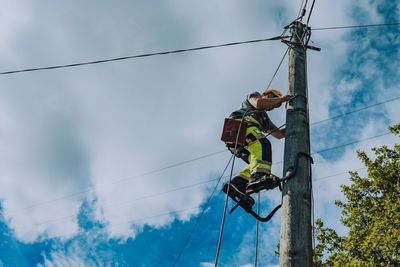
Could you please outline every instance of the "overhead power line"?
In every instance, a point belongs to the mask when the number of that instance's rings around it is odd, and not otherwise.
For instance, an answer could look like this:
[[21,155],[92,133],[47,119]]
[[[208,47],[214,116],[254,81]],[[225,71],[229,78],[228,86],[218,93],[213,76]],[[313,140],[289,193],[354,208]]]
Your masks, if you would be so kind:
[[[140,200],[150,198],[158,197],[158,196],[191,188],[201,185],[209,183],[214,181],[218,181],[217,185],[215,186],[209,199],[207,202],[208,203],[214,195],[216,191],[216,187],[219,183],[222,178],[228,178],[223,176],[226,170],[226,167],[222,174],[219,178],[215,178],[208,180],[195,183],[176,188],[156,193],[136,198],[125,203],[118,203],[118,205],[111,206],[117,208],[121,206],[126,203],[131,204]],[[390,134],[390,132],[377,135],[363,139],[356,140],[348,143],[335,146],[318,151],[312,153],[311,155],[323,153],[340,148],[370,140],[384,136]],[[65,216],[36,223],[36,225],[41,225],[55,222],[65,220],[63,219],[73,218],[76,214],[70,214]],[[343,174],[347,172],[341,172],[331,175],[317,178],[312,180],[315,181],[323,180],[325,179]],[[357,168],[356,171],[360,170],[366,168]],[[283,163],[282,161],[274,163],[277,164]],[[49,203],[50,201],[46,202]]]
[[400,96],[380,102],[370,105],[364,107],[359,109],[354,110],[338,115],[325,119],[315,122],[313,122],[309,125],[314,126],[318,124],[332,120],[333,120],[352,114],[358,112],[374,107],[394,101],[400,99]]
[[[179,210],[175,210],[165,213],[155,214],[151,216],[143,217],[127,221],[128,222],[118,223],[119,224],[132,223],[148,219],[152,219],[158,217],[177,214],[185,211],[197,209],[201,208],[203,206],[201,213],[195,223],[197,225],[201,217],[203,216],[204,212],[208,207],[215,195],[217,186],[218,186],[219,182],[214,187],[210,195],[205,204],[203,204],[193,207],[183,209]],[[72,214],[57,218],[36,223],[34,224],[37,226],[51,223],[55,223],[66,219],[73,218],[76,214]],[[340,172],[329,175],[323,176],[313,179],[314,182],[319,182],[331,178],[349,173],[349,171],[343,171],[345,172]],[[358,171],[366,169],[364,166],[360,168],[353,170]],[[194,228],[189,232],[193,235]],[[183,251],[181,250],[178,258],[180,257]],[[185,242],[185,248],[187,245],[187,239]],[[214,181],[219,179],[217,178],[212,180]]]
[[[156,214],[151,216],[139,218],[132,220],[130,220],[126,222],[118,223],[118,225],[120,224],[131,223],[147,219],[154,218],[162,216],[172,215],[175,214],[189,210],[197,209],[201,208],[202,205],[197,205],[199,206],[184,209],[172,211],[167,213]],[[347,172],[343,172],[332,174],[333,175],[324,176],[313,179],[313,181],[318,182],[330,178],[346,174],[350,173],[349,172],[348,170]],[[365,167],[362,167],[355,170],[356,171],[366,169]],[[209,206],[208,205],[204,205],[205,209]],[[202,215],[204,213],[203,211]]]
[[[133,180],[169,169],[180,166],[219,154],[220,154],[226,151],[225,149],[218,151],[184,161],[173,164],[137,175],[117,180],[111,183],[107,183],[107,185],[112,185],[124,182],[129,180]],[[370,105],[335,116],[329,118],[314,122],[309,125],[313,126],[325,122],[349,115],[358,112],[374,107],[394,101],[400,99],[400,96]],[[24,210],[51,203],[56,201],[70,198],[82,195],[94,189],[94,187],[90,187],[85,190],[60,197],[41,202],[28,206],[23,209]],[[366,139],[360,140],[350,143],[351,144],[357,143],[379,137],[389,133],[385,133],[380,135],[374,136]],[[349,144],[342,145],[320,151],[314,152],[315,153],[321,153],[341,147],[349,145]],[[204,182],[206,183],[210,182],[214,180],[209,180]],[[280,162],[276,162],[275,164],[282,163]]]
[[[112,185],[116,184],[130,180],[132,180],[153,174],[160,172],[183,165],[205,158],[207,158],[215,155],[220,154],[226,151],[226,149],[222,150],[211,153],[201,156],[184,161],[183,161],[150,171],[144,173],[122,179],[109,183],[103,185]],[[52,199],[45,201],[33,204],[22,209],[24,210],[34,208],[34,207],[43,205],[54,202],[60,200],[66,199],[79,196],[89,192],[95,188],[95,186],[91,186],[86,189],[82,191],[74,193],[57,198]]]
[[[153,198],[157,197],[171,193],[188,189],[198,186],[202,185],[216,181],[218,181],[217,185],[222,178],[227,178],[226,176],[222,176],[224,177],[215,178],[208,180],[175,188],[168,190],[152,194],[139,197],[125,202],[115,204],[113,203],[107,207],[110,208],[119,208],[126,205],[138,202],[139,201],[145,199]],[[64,220],[64,219],[73,218],[77,215],[75,213],[73,214],[65,215],[65,216],[40,222],[36,223],[35,225],[37,226]],[[212,196],[215,194],[216,190],[215,186],[213,190]]]
[[[338,145],[324,149],[317,151],[311,153],[311,155],[320,154],[333,150],[355,144],[367,141],[378,138],[384,136],[388,135],[391,133],[389,132],[385,132],[387,133],[383,133],[373,136],[362,139],[360,139],[347,143],[339,145]],[[282,162],[284,161],[274,162],[275,165],[284,163]]]
[[[187,164],[192,162],[206,158],[225,152],[227,149],[222,150],[200,156],[195,158],[169,165],[164,167],[153,170],[140,174],[125,178],[105,184],[103,186],[116,184],[136,179],[156,173]],[[55,198],[33,204],[23,208],[21,211],[44,205],[50,203],[61,200],[80,196],[84,194],[89,192],[95,188],[94,186],[91,186],[86,189],[81,191]],[[342,117],[364,110],[380,105],[388,103],[400,99],[400,96],[377,103],[355,110],[350,111],[333,117],[314,122],[310,124],[312,126]],[[324,151],[314,152],[317,153],[323,153]],[[283,162],[275,162],[276,165]],[[334,147],[330,149],[337,149]],[[376,136],[371,138],[376,138]]]
[[[345,172],[341,172],[333,174],[326,176],[320,177],[313,179],[313,182],[320,182],[320,181],[328,179],[334,177],[342,175],[347,174],[350,172],[348,171],[343,171]],[[353,170],[350,171],[358,171],[366,169],[366,167],[361,167],[360,168]]]
[[388,23],[374,24],[356,25],[344,26],[340,26],[324,27],[314,28],[310,29],[313,31],[328,30],[330,30],[346,29],[363,28],[376,27],[395,26],[399,26],[400,24],[400,22],[396,22],[392,23]]
[[259,39],[244,41],[228,43],[191,48],[168,51],[150,53],[134,55],[114,58],[83,62],[77,63],[58,65],[46,67],[42,67],[30,68],[25,69],[0,72],[0,75],[6,75],[25,72],[29,72],[47,70],[51,70],[65,68],[75,67],[87,65],[91,65],[125,60],[156,56],[179,53],[195,51],[216,48],[231,46],[263,42],[270,41],[280,40],[287,36],[275,36],[277,37]]
[[[224,47],[232,46],[255,43],[270,41],[281,40],[290,36],[284,36],[280,35],[275,37],[258,39],[243,41],[212,45],[183,49],[174,50],[142,54],[120,57],[90,61],[67,64],[56,65],[52,66],[42,67],[27,68],[23,69],[0,72],[0,75],[7,75],[20,73],[29,72],[67,68],[106,63],[140,58],[180,53],[187,52]],[[312,31],[329,30],[343,29],[358,28],[379,27],[388,26],[395,26],[400,25],[400,22],[396,22],[392,23],[372,24],[361,25],[339,26],[313,28]]]
[[[110,225],[115,225],[128,224],[148,219],[151,219],[164,216],[180,214],[178,213],[183,212],[190,210],[194,210],[203,207],[203,209],[195,222],[196,226],[199,222],[199,218],[201,218],[209,206],[212,201],[211,201],[215,195],[217,186],[219,182],[214,187],[212,192],[206,202],[207,203],[191,207],[172,211],[164,213],[160,213],[149,216],[144,217],[140,217],[135,219],[124,222],[113,224]],[[76,215],[69,215],[57,218],[40,222],[34,224],[37,226],[51,223],[55,223],[60,221],[74,217]],[[346,171],[324,176],[313,179],[313,182],[318,182],[349,173],[349,171]],[[353,171],[356,171],[366,169],[365,167],[361,167]],[[194,228],[189,232],[193,235]],[[185,248],[187,244],[187,241],[185,241]],[[182,254],[182,250],[179,254],[180,255]],[[217,178],[213,180],[218,180]]]
[[324,149],[311,153],[311,155],[315,154],[319,154],[336,149],[345,147],[351,145],[363,142],[377,138],[384,136],[385,136],[391,133],[392,132],[387,132],[385,133],[379,134],[374,136],[362,139],[355,140],[355,141],[340,145],[339,145],[332,147]]
[[[118,225],[122,224],[133,223],[135,222],[158,217],[171,215],[178,214],[181,212],[185,212],[185,211],[197,209],[201,208],[202,204],[197,206],[184,209],[176,210],[166,213],[155,214],[155,215],[144,217],[134,219],[126,222],[118,223]],[[346,174],[348,174],[348,171],[344,172],[343,172],[332,174],[333,175],[324,176],[313,179],[314,182],[318,182],[330,178]],[[361,167],[361,168],[356,169],[356,171],[367,169],[365,167]],[[208,205],[204,205],[205,209],[209,206]],[[205,213],[204,212],[204,209],[203,211],[201,214]],[[190,232],[193,233],[193,231]],[[214,190],[213,193],[215,192]],[[61,219],[56,219],[59,220]]]

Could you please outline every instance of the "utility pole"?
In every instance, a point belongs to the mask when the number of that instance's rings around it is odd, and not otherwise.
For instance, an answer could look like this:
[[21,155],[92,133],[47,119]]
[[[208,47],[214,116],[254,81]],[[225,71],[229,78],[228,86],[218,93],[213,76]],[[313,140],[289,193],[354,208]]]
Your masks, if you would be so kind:
[[311,214],[311,176],[310,165],[312,160],[309,156],[310,150],[310,142],[308,109],[306,67],[306,48],[314,48],[308,46],[304,39],[309,38],[307,26],[296,20],[290,27],[291,31],[291,40],[284,42],[290,46],[289,59],[289,94],[295,97],[288,102],[286,117],[286,131],[284,155],[284,172],[283,177],[291,177],[284,185],[282,194],[282,202],[280,244],[280,267],[312,267],[312,237]]

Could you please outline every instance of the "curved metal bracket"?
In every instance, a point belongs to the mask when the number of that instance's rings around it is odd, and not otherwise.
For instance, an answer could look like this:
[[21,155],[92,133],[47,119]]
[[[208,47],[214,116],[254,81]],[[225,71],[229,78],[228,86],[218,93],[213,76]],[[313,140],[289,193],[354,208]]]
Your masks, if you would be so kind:
[[292,169],[294,170],[290,172],[289,175],[285,176],[284,178],[280,179],[280,182],[283,183],[287,181],[293,177],[297,171],[299,160],[301,156],[302,156],[306,157],[310,159],[312,164],[313,164],[313,158],[308,154],[304,152],[299,152],[296,157],[296,159],[294,167]]
[[280,204],[272,210],[266,217],[262,217],[252,210],[251,209],[248,213],[250,214],[256,219],[262,222],[268,222],[273,216],[276,212],[277,211],[281,208],[281,204]]

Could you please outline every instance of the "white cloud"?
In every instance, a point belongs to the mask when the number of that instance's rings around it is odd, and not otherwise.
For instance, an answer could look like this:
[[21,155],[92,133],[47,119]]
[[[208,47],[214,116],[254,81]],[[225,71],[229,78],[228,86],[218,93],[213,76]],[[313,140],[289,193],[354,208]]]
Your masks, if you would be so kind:
[[96,265],[92,263],[93,264],[88,263],[84,260],[77,256],[69,256],[62,253],[57,253],[57,252],[52,254],[52,258],[51,260],[46,258],[43,265],[39,265],[37,266],[44,267],[51,267],[72,266],[83,267],[88,266],[96,266]]
[[75,243],[68,249],[61,249],[63,248],[54,249],[47,255],[43,255],[44,259],[43,264],[39,264],[38,267],[61,267],[66,266],[64,267],[71,266],[83,267],[102,266],[107,266],[101,262],[89,257],[88,257],[87,253],[84,249],[80,248],[79,244]]
[[[195,208],[206,200],[211,183],[150,198],[144,197],[209,179],[213,175],[220,172],[227,161],[228,153],[157,173],[136,177],[147,172],[225,148],[218,140],[223,118],[237,107],[248,92],[262,89],[268,82],[285,50],[284,46],[278,42],[210,50],[54,71],[30,73],[4,77],[0,98],[0,192],[6,220],[20,240],[31,242],[37,239],[54,237],[69,238],[78,233],[77,217],[82,201],[87,198],[94,201],[95,218],[106,224],[109,237],[123,240],[136,235],[147,225],[157,228],[165,227],[176,219],[187,221],[200,210]],[[126,1],[117,6],[105,3],[93,6],[75,0],[56,10],[53,1],[45,1],[40,4],[11,5],[13,10],[0,18],[14,30],[5,30],[8,42],[0,44],[0,54],[9,60],[0,65],[5,71],[13,67],[54,64],[165,50],[264,37],[280,33],[283,23],[287,23],[299,9],[289,1],[274,3],[257,2],[253,6],[221,1],[211,6],[195,2],[185,3],[170,1],[160,5]],[[346,33],[339,31],[313,32],[314,44],[323,48],[321,53],[309,52],[309,75],[311,121],[316,121],[328,117],[332,95],[338,90],[347,91],[358,80],[344,81],[337,89],[334,74],[346,60],[345,56],[351,42],[345,39]],[[327,26],[353,24],[354,20],[347,12],[353,4],[343,1],[317,1],[310,26]],[[316,175],[326,175],[338,169],[345,170],[355,162],[348,151],[337,163],[323,162],[317,169]],[[287,85],[287,67],[284,63],[272,86],[284,90]],[[338,187],[329,187],[319,189],[331,198],[321,199],[321,207],[339,195]],[[273,141],[274,161],[279,162],[283,155],[283,141]],[[284,122],[284,110],[271,114],[274,121]],[[387,115],[395,119],[398,113],[391,105]],[[273,171],[279,175],[283,166],[276,164]],[[280,196],[274,195],[269,198],[277,204]],[[62,198],[77,192],[85,192],[72,197]],[[27,207],[54,199],[46,204]],[[363,133],[374,133],[369,127]],[[192,208],[182,213],[172,212]],[[72,10],[75,16],[73,21],[70,16]],[[373,11],[369,16],[376,19]],[[58,254],[54,258],[64,258]]]

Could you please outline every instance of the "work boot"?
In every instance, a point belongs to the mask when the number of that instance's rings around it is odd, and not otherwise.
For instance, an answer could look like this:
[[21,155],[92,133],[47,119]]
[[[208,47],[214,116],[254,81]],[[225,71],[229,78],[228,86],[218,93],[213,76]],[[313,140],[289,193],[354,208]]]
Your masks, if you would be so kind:
[[268,174],[256,173],[251,176],[251,179],[246,188],[245,194],[249,194],[256,193],[264,189],[268,190],[273,189],[279,186],[280,182],[278,177],[272,174]]
[[[231,192],[235,194],[245,194],[246,188],[248,181],[242,177],[236,176],[231,181],[229,191],[229,197],[231,194]],[[229,181],[224,186],[222,190],[222,191],[226,193],[227,191]]]
[[[243,208],[247,211],[250,211],[255,202],[253,198],[245,193],[247,184],[247,180],[241,177],[237,176],[232,179],[229,187],[229,191],[228,196],[241,206]],[[223,193],[227,193],[228,189],[228,184],[230,183],[225,183],[222,189]]]

